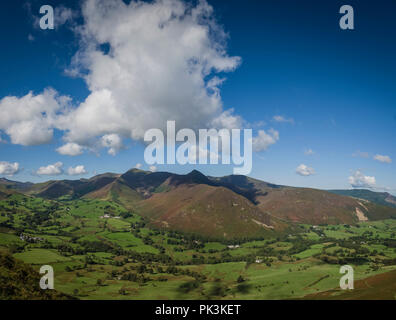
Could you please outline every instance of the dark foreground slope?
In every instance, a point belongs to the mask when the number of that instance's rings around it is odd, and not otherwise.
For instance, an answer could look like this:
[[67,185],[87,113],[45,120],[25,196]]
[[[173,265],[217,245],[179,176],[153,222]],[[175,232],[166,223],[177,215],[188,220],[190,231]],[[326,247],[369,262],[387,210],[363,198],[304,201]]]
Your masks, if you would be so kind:
[[42,290],[39,286],[40,274],[29,265],[22,262],[5,253],[0,252],[0,300],[58,300],[71,299],[71,297],[53,290]]

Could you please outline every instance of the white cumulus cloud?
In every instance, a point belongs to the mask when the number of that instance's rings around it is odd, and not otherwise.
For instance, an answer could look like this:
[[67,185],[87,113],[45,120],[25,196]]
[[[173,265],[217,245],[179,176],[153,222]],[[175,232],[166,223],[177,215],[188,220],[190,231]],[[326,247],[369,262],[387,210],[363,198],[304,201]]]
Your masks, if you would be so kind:
[[142,164],[141,163],[137,163],[135,166],[136,169],[140,169],[142,166]]
[[149,169],[151,172],[156,172],[157,171],[157,167],[155,166],[150,166]]
[[[166,120],[176,120],[176,126],[195,129],[207,127],[214,124],[234,127],[239,124],[240,118],[228,110],[224,111],[220,94],[220,86],[224,79],[217,78],[216,73],[233,71],[240,62],[240,57],[228,57],[225,47],[226,34],[213,18],[213,9],[205,1],[201,1],[195,6],[176,0],[145,2],[131,1],[128,5],[121,0],[89,0],[84,3],[82,13],[86,23],[80,28],[81,46],[73,61],[74,74],[82,75],[87,83],[91,93],[79,107],[68,115],[64,121],[68,130],[66,138],[71,142],[86,143],[91,138],[112,134],[142,140],[145,131],[151,128],[166,129]],[[104,53],[100,45],[108,45],[109,51]]]
[[304,164],[300,164],[296,169],[296,173],[302,176],[310,176],[314,174],[315,174],[315,170],[311,167],[308,166]]
[[380,155],[378,154],[374,156],[374,159],[380,162],[387,163],[392,163],[392,161],[390,157],[386,155]]
[[259,130],[257,136],[253,138],[252,139],[252,145],[253,151],[258,152],[262,151],[267,150],[268,147],[276,143],[279,139],[279,132],[275,130],[271,129],[270,129],[267,134],[264,130]]
[[63,163],[61,162],[57,162],[54,164],[52,164],[45,166],[40,167],[36,172],[37,175],[47,175],[52,176],[59,175],[63,173]]
[[68,143],[64,145],[56,149],[56,150],[59,154],[73,156],[81,155],[83,152],[83,147],[75,143]]
[[82,165],[78,165],[75,167],[69,167],[67,171],[68,175],[83,175],[87,173],[84,166]]
[[16,162],[12,163],[4,161],[0,161],[0,175],[12,176],[18,173],[20,169],[19,167],[19,163]]
[[[241,64],[241,57],[228,55],[226,44],[228,35],[216,21],[213,9],[205,0],[200,0],[194,4],[176,0],[156,0],[149,2],[133,0],[127,3],[121,0],[85,0],[82,5],[81,15],[83,23],[73,28],[79,44],[79,48],[66,72],[73,76],[82,77],[88,86],[89,94],[81,103],[72,106],[69,98],[58,94],[55,90],[47,89],[37,96],[30,92],[24,97],[6,97],[0,100],[0,129],[9,135],[13,144],[34,145],[48,143],[52,140],[54,128],[61,131],[66,144],[56,150],[61,154],[77,155],[86,149],[93,150],[105,146],[110,154],[115,155],[122,147],[122,139],[129,138],[142,141],[146,130],[157,127],[165,132],[167,120],[176,120],[176,130],[183,128],[241,128],[245,121],[231,109],[224,108],[220,90],[226,72],[232,72]],[[255,151],[264,150],[279,139],[278,131],[261,131],[254,141]],[[75,12],[63,7],[55,13],[58,23],[75,22]],[[289,123],[292,119],[278,119]]]
[[374,176],[365,176],[360,170],[356,170],[348,179],[348,180],[350,184],[353,188],[374,188],[376,183],[376,180]]
[[53,131],[58,115],[69,102],[70,98],[58,95],[56,91],[52,89],[45,89],[42,94],[35,95],[31,92],[22,97],[8,96],[0,100],[0,129],[9,135],[12,143],[26,146],[43,144],[51,141],[53,136]]

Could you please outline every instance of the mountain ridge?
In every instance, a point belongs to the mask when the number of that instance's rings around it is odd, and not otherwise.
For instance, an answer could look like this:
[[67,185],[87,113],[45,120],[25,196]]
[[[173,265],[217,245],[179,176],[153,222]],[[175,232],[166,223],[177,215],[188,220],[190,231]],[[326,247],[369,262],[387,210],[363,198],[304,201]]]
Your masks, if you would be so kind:
[[276,232],[285,232],[295,224],[302,223],[315,225],[324,224],[354,224],[362,221],[383,219],[396,217],[396,208],[343,194],[311,188],[302,188],[278,185],[240,175],[232,175],[221,177],[207,176],[196,170],[184,175],[167,172],[152,172],[136,169],[132,169],[122,174],[104,173],[87,179],[73,180],[55,180],[37,184],[18,184],[8,180],[0,181],[0,185],[12,190],[31,195],[55,200],[87,198],[114,201],[147,218],[151,226],[225,238],[267,235]]

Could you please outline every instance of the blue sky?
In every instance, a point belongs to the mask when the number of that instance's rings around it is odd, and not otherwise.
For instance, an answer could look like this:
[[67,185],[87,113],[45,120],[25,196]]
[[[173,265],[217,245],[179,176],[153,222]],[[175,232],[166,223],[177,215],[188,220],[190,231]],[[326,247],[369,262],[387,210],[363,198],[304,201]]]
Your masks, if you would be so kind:
[[[360,1],[347,1],[355,10],[355,30],[340,30],[338,10],[345,1],[242,1],[230,0],[226,1],[208,1],[218,24],[228,34],[226,48],[227,56],[239,56],[242,62],[230,72],[219,72],[227,79],[220,87],[222,107],[226,110],[231,109],[255,129],[279,131],[279,140],[265,150],[253,154],[253,169],[250,176],[274,183],[317,188],[351,188],[350,176],[354,177],[364,185],[368,178],[375,177],[374,190],[381,191],[385,188],[396,195],[395,150],[396,116],[396,60],[396,21],[393,16],[396,11],[396,5],[389,1],[376,1],[375,5]],[[1,4],[0,17],[0,35],[3,45],[0,54],[0,99],[7,96],[23,97],[30,91],[37,95],[50,86],[61,95],[71,96],[74,107],[85,101],[92,91],[82,77],[72,77],[65,72],[81,44],[79,37],[71,28],[85,23],[80,14],[81,1],[65,1],[63,6],[74,10],[77,15],[55,30],[42,30],[34,26],[34,15],[38,16],[41,1],[9,1]],[[0,161],[20,164],[21,170],[9,179],[36,181],[53,179],[89,177],[95,173],[110,172],[123,172],[141,162],[143,170],[148,168],[143,159],[144,146],[138,140],[123,138],[123,146],[114,157],[102,149],[96,152],[88,151],[73,157],[59,154],[56,150],[65,143],[65,132],[55,127],[52,141],[39,145],[24,146],[12,143],[4,127],[1,131]],[[71,176],[64,174],[53,176],[33,174],[38,168],[61,161],[65,170],[83,164],[88,174],[81,176]],[[156,169],[184,173],[196,168],[207,174],[218,176],[232,173],[232,166],[197,166],[161,165]],[[296,173],[296,168],[302,164],[314,169],[315,174],[303,176]],[[374,160],[375,155],[388,156],[393,162]],[[55,7],[60,6],[61,1],[45,1]],[[281,116],[288,121],[275,121],[273,116]],[[171,89],[169,94],[177,95],[177,91]],[[314,154],[306,154],[311,149]]]

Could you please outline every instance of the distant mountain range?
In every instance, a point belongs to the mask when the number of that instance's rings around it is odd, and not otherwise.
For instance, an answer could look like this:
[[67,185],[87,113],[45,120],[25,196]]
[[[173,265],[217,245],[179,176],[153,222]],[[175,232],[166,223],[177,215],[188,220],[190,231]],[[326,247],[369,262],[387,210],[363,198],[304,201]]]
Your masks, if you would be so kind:
[[207,236],[226,238],[241,237],[252,237],[283,232],[295,228],[295,223],[320,224],[353,224],[359,221],[375,220],[396,217],[395,198],[388,194],[378,193],[366,190],[336,190],[328,191],[306,188],[299,188],[272,184],[244,176],[236,175],[221,177],[206,176],[195,170],[184,176],[167,172],[150,172],[133,169],[123,174],[108,173],[95,176],[89,179],[50,181],[38,184],[17,182],[0,178],[0,198],[14,192],[51,199],[75,199],[82,198],[115,201],[127,208],[147,218],[152,226],[200,234]]

